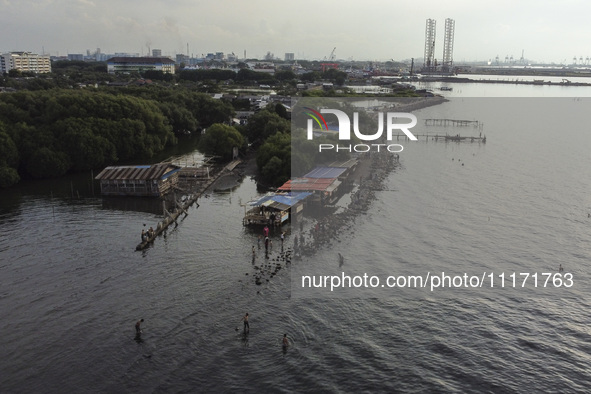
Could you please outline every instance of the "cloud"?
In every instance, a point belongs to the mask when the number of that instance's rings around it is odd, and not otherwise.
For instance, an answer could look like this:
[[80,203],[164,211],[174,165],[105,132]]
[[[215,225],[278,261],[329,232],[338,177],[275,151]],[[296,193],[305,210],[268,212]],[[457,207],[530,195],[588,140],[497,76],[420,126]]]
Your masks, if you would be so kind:
[[87,6],[96,7],[96,5],[93,1],[87,0],[76,0],[76,2],[83,6]]

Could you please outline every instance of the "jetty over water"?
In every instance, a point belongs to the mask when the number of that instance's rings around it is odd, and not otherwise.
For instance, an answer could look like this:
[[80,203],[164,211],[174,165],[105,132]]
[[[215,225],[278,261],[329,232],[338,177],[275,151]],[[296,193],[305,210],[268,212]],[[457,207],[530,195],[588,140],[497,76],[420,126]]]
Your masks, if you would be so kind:
[[[425,119],[425,126],[432,126],[446,128],[456,127],[469,128],[471,127],[477,129],[479,135],[461,135],[458,133],[450,133],[446,131],[424,132],[413,132],[413,135],[419,140],[427,141],[462,142],[477,142],[486,143],[486,135],[482,132],[484,125],[483,123],[477,120],[452,119],[446,118],[432,118],[428,119]],[[398,133],[391,136],[397,140],[403,140],[408,141],[409,137],[403,133]]]
[[190,191],[178,188],[179,191],[186,193],[186,198],[182,201],[175,201],[175,206],[174,211],[170,212],[164,208],[164,219],[157,224],[152,234],[146,236],[145,240],[141,242],[136,246],[136,250],[144,250],[152,244],[157,236],[163,233],[172,224],[178,225],[177,219],[183,214],[185,218],[188,214],[188,210],[217,179],[235,169],[237,165],[241,163],[241,159],[236,159],[229,163],[219,171],[211,175],[209,169],[189,168],[182,168],[184,178],[192,179],[193,183],[185,181],[182,185],[190,184]]
[[[481,133],[477,136],[454,134],[452,135],[448,133],[412,133],[417,139],[417,141],[452,142],[469,142],[486,143],[486,135]],[[396,141],[409,141],[409,137],[401,132],[397,134],[393,134],[393,138],[395,137]]]
[[471,120],[449,119],[425,119],[425,126],[440,126],[444,127],[451,126],[456,126],[467,127],[465,126],[481,127],[481,123],[476,120]]

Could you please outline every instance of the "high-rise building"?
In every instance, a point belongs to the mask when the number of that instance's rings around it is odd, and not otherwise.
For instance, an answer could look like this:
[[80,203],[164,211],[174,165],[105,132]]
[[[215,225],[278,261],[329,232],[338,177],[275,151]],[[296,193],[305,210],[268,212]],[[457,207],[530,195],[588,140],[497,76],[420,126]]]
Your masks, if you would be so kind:
[[285,53],[285,61],[293,61],[295,60],[295,56],[294,53]]
[[162,57],[162,50],[160,49],[152,49],[152,57]]
[[13,69],[26,72],[43,73],[51,73],[51,64],[49,55],[40,55],[27,52],[11,52],[0,55],[0,73],[6,73]]

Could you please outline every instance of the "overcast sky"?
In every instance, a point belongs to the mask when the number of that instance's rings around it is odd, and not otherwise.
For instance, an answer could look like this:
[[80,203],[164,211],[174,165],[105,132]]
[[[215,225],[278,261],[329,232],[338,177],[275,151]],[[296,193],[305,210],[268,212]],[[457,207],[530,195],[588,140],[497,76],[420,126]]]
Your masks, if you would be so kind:
[[493,59],[498,55],[503,61],[507,55],[519,60],[523,51],[526,59],[558,63],[591,56],[591,1],[504,0],[487,1],[467,0],[354,0],[300,0],[296,1],[266,0],[0,0],[0,52],[23,51],[64,55],[99,49],[104,53],[126,52],[145,54],[151,49],[161,49],[163,54],[169,56],[182,53],[196,56],[213,52],[235,53],[241,58],[246,50],[247,57],[263,57],[268,51],[283,59],[285,52],[294,52],[297,58],[312,60],[328,57],[334,47],[337,59],[378,60],[423,58],[426,18],[437,20],[436,57],[442,58],[445,18],[455,19],[455,35],[453,57],[455,62]]

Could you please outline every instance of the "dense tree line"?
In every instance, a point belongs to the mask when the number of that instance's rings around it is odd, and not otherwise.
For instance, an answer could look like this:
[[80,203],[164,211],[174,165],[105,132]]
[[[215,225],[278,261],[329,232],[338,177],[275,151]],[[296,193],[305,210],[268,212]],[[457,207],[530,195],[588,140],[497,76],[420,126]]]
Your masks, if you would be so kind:
[[178,87],[174,89],[157,85],[149,86],[130,86],[105,90],[106,91],[116,95],[123,94],[155,101],[158,105],[160,109],[167,118],[174,132],[193,132],[210,126],[215,123],[221,123],[228,122],[234,113],[234,109],[231,103],[223,100],[215,100],[209,95],[192,90],[188,88]]
[[205,69],[201,70],[181,70],[177,77],[179,81],[187,80],[197,82],[195,81],[217,80],[217,81],[232,80],[236,78],[236,74],[233,70],[223,69]]
[[168,145],[175,144],[177,140],[167,120],[156,102],[136,97],[85,91],[57,91],[33,92],[27,91],[0,95],[0,156],[0,185],[6,187],[18,182],[18,176],[44,178],[60,176],[71,170],[83,170],[100,167],[119,161],[142,157],[150,157]]
[[0,95],[0,188],[16,184],[22,178],[43,178],[60,176],[67,172],[97,168],[123,161],[149,158],[177,141],[175,133],[193,133],[216,124],[226,123],[233,117],[234,109],[229,102],[214,99],[208,95],[180,86],[175,89],[156,84],[143,86],[101,87],[94,89],[50,89],[28,90]]

